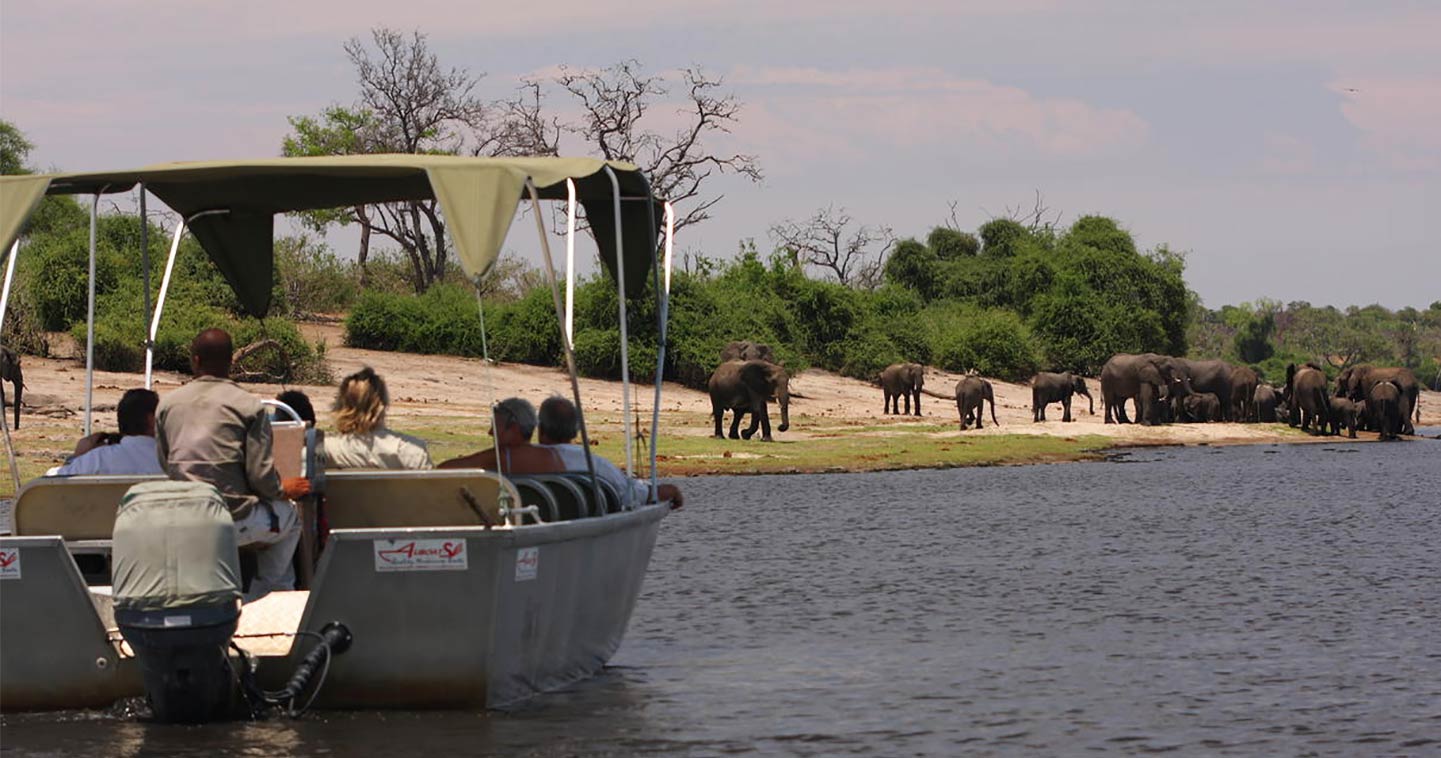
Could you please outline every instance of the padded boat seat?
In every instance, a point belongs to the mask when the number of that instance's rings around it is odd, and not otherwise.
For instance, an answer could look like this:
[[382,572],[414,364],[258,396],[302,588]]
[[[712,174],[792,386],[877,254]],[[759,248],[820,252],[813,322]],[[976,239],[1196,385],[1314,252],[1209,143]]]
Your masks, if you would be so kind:
[[[109,541],[112,537],[117,509],[123,497],[130,487],[140,482],[165,480],[162,475],[146,476],[87,476],[38,478],[22,486],[14,506],[14,529],[17,536],[59,535],[68,543],[84,541]],[[87,547],[94,549],[101,546],[92,542]]]
[[[597,478],[596,482],[601,492],[603,502],[601,507],[592,509],[592,515],[598,515],[620,512],[622,508],[622,502],[621,495],[610,482],[604,479]],[[588,473],[566,472],[563,476],[577,484],[585,493],[593,498],[591,487],[591,480]]]
[[543,483],[523,478],[509,477],[519,494],[522,506],[536,506],[540,513],[540,521],[544,523],[552,523],[560,520],[560,511],[555,496],[551,494],[550,489]]
[[502,523],[499,508],[499,494],[504,488],[516,504],[522,500],[514,485],[492,472],[478,469],[450,469],[446,470],[339,470],[326,472],[326,515],[330,529],[427,527],[434,526],[477,526]]
[[603,515],[608,511],[607,502],[611,496],[606,493],[608,489],[602,481],[602,502],[597,503],[587,475],[565,474],[533,474],[511,477],[512,481],[519,482],[523,481],[544,487],[554,499],[558,510],[559,520],[572,520]]

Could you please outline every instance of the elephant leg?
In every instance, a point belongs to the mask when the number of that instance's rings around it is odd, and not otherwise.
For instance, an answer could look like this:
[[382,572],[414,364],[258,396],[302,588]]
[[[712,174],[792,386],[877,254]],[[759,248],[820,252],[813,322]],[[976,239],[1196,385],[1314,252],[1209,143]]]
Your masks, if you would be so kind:
[[1073,420],[1071,413],[1071,398],[1068,396],[1062,399],[1063,411],[1063,422],[1072,422]]
[[[768,414],[768,408],[763,404],[758,413],[755,414],[755,419],[758,420],[762,435],[761,439],[765,442],[773,442],[771,427]],[[754,432],[755,426],[753,421],[752,432]]]
[[741,434],[742,438],[748,440],[754,435],[757,429],[761,424],[766,410],[764,404],[763,400],[758,411],[754,406],[748,411],[751,416],[751,420],[749,426]]
[[904,415],[910,415],[911,411],[911,396],[909,392],[905,392],[907,393],[903,393],[904,397]]
[[921,415],[921,393],[918,389],[914,391],[915,416],[920,417]]
[[714,437],[724,439],[724,435],[722,429],[724,409],[713,404],[713,409],[712,413],[714,421]]
[[741,409],[734,409],[732,422],[729,432],[729,439],[740,439],[739,428],[740,424],[745,414]]

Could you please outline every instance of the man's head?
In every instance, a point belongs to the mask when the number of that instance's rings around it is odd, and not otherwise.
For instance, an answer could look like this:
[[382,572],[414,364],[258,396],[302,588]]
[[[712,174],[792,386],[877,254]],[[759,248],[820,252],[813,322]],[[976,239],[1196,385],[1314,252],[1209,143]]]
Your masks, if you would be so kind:
[[277,400],[293,409],[299,416],[301,420],[312,426],[317,422],[314,410],[309,398],[305,393],[298,390],[287,390],[277,395]]
[[229,378],[233,349],[233,345],[230,335],[222,329],[208,329],[203,331],[192,341],[190,357],[192,372],[195,376],[209,376],[221,378]]
[[132,389],[125,392],[117,406],[117,414],[119,431],[122,436],[155,436],[155,415],[159,399],[157,393],[146,389]]
[[529,442],[537,422],[535,407],[523,398],[513,397],[497,403],[493,411],[493,430],[498,444],[503,446]]
[[558,395],[552,395],[542,402],[538,416],[539,442],[543,444],[561,444],[570,443],[578,435],[578,416],[574,404],[568,399]]

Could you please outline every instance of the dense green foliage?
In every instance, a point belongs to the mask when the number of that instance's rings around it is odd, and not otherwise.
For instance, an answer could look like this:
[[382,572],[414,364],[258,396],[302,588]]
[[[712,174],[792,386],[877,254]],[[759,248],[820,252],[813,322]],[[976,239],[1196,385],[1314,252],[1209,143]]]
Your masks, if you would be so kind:
[[1256,365],[1270,382],[1282,381],[1287,363],[1313,362],[1334,373],[1345,367],[1362,363],[1410,367],[1424,385],[1441,389],[1441,301],[1433,303],[1425,311],[1407,307],[1394,312],[1378,305],[1340,309],[1331,306],[1317,307],[1305,302],[1282,303],[1265,300],[1212,310],[1195,307],[1190,332],[1195,357],[1218,358]]
[[[276,294],[271,317],[262,321],[240,316],[239,304],[228,284],[193,239],[186,237],[179,250],[164,313],[156,337],[156,368],[188,372],[188,343],[201,329],[217,327],[229,330],[238,348],[266,338],[275,342],[275,347],[257,351],[237,369],[237,378],[310,382],[329,381],[322,346],[307,343],[287,316],[289,303],[321,293],[344,293],[351,279],[335,276],[335,261],[304,239],[283,239],[277,242]],[[76,206],[72,214],[64,204],[54,206],[56,213],[30,224],[17,266],[15,293],[17,307],[7,316],[5,340],[28,352],[46,353],[50,347],[43,333],[69,330],[79,346],[85,344],[86,328],[89,232],[85,214]],[[96,233],[96,366],[103,370],[136,371],[143,370],[147,329],[143,311],[142,263],[139,216],[109,212],[99,216]],[[151,223],[147,236],[152,269],[150,303],[155,307],[170,237],[162,227]],[[300,275],[294,281],[283,276],[287,270]]]

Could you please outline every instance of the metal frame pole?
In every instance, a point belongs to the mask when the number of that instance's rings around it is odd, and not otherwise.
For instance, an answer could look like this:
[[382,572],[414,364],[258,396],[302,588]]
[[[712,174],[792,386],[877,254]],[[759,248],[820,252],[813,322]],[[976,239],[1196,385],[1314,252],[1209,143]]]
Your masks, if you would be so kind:
[[[614,198],[615,245],[619,319],[620,350],[623,396],[622,408],[625,443],[626,471],[628,476],[635,477],[632,421],[630,417],[630,384],[628,354],[628,333],[621,202],[622,198],[618,178],[610,166],[606,165],[604,170],[612,185]],[[633,494],[627,493],[626,500],[633,500]],[[635,503],[628,503],[627,507],[634,507]]]
[[96,293],[96,263],[98,208],[101,193],[97,192],[93,197],[90,219],[88,276],[87,322],[86,363],[86,388],[84,412],[84,436],[88,437],[92,432],[94,353],[94,313]]
[[[143,284],[142,293],[143,315],[143,323],[149,323],[151,315],[150,290],[151,266],[148,245],[148,216],[146,206],[146,198],[147,192],[144,182],[140,182],[139,190],[140,244],[141,248]],[[147,337],[147,353],[150,347],[150,342]]]
[[565,274],[566,278],[564,326],[567,338],[573,343],[574,335],[574,290],[576,211],[577,202],[576,197],[576,189],[573,179],[566,179],[567,193],[566,262]]
[[652,497],[658,498],[658,476],[657,465],[660,410],[667,338],[668,310],[670,291],[674,228],[674,209],[670,202],[666,202],[664,206],[665,234],[663,268],[663,286],[657,288],[659,303],[657,361],[650,445],[650,472]]
[[186,229],[186,221],[183,217],[175,227],[160,290],[158,294],[155,310],[151,316],[146,343],[145,378],[145,387],[149,389],[153,388],[153,363],[155,340],[159,324],[163,314],[165,303],[180,242]]
[[16,262],[20,244],[18,238],[12,245],[6,264],[6,272],[4,276],[3,288],[0,292],[0,334],[3,334],[3,327],[8,307],[8,301],[11,290]]
[[[599,503],[603,502],[599,486],[581,401],[577,370],[574,357],[572,341],[570,335],[563,330],[562,337],[563,348],[572,389],[582,445],[595,502]],[[549,244],[541,212],[538,191],[533,182],[527,177],[526,186],[530,196],[542,249],[542,258],[557,315],[561,315],[562,304]]]

